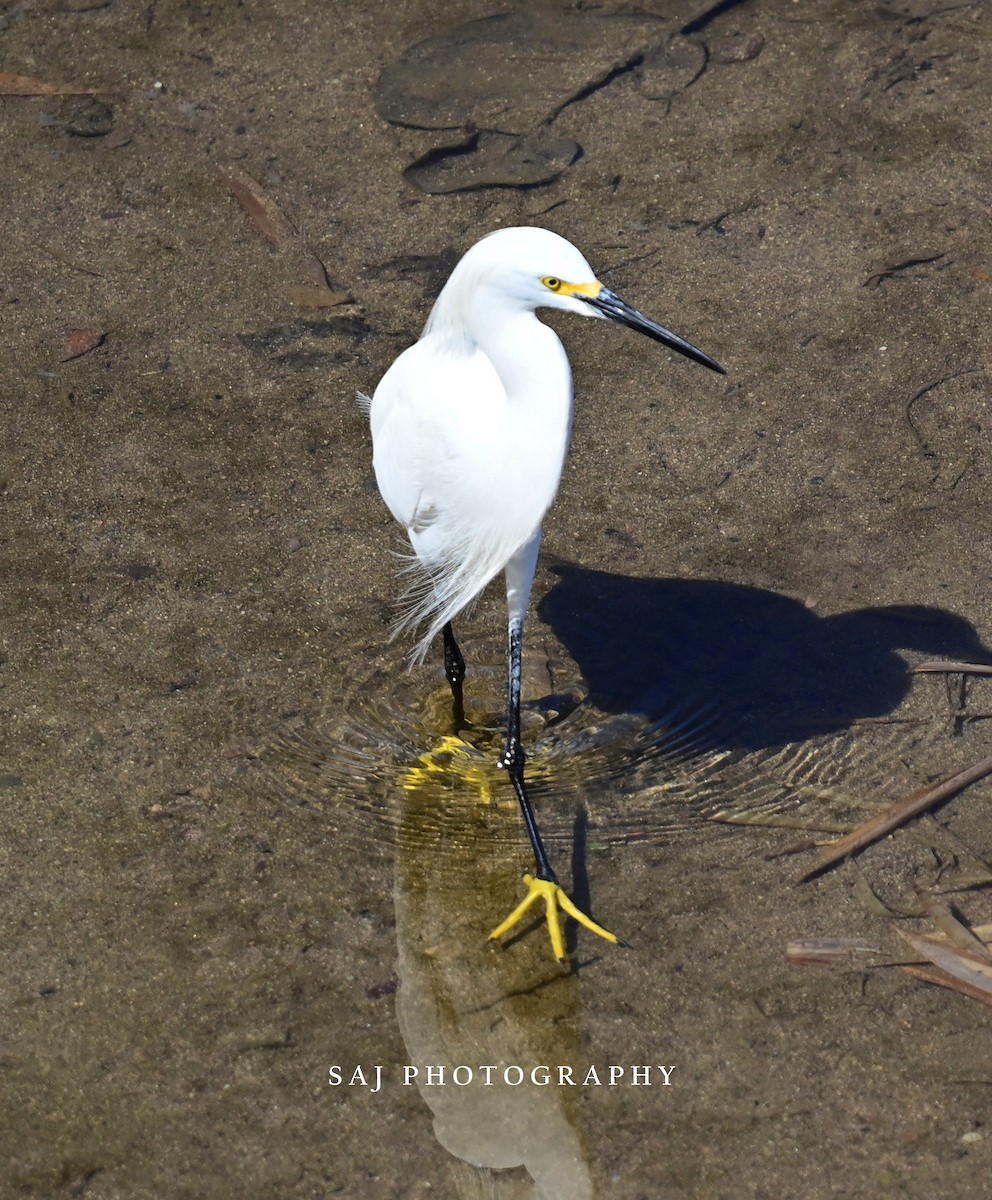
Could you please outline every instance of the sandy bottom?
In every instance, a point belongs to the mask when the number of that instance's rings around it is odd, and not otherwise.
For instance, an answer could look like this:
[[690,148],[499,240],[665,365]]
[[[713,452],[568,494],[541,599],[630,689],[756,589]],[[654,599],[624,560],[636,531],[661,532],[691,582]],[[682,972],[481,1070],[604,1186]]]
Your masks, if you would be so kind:
[[[3,1195],[102,1198],[302,1197],[986,1198],[992,1167],[992,1036],[987,1006],[883,964],[914,957],[895,930],[929,928],[916,891],[938,895],[973,925],[991,922],[992,791],[982,782],[856,859],[800,885],[815,856],[781,853],[990,753],[992,680],[907,673],[933,657],[990,663],[989,205],[992,15],[979,3],[644,4],[640,10],[529,4],[491,21],[486,4],[361,3],[40,0],[0,5],[4,71],[101,94],[3,96],[3,570],[0,1122]],[[518,900],[528,855],[507,783],[492,770],[501,700],[502,599],[494,588],[463,624],[476,736],[461,751],[445,744],[446,699],[438,662],[406,675],[404,645],[388,643],[398,534],[374,487],[367,419],[354,402],[414,338],[456,257],[485,231],[511,224],[545,224],[577,243],[610,287],[723,362],[726,380],[606,324],[554,318],[575,367],[574,449],[546,533],[527,636],[527,726],[538,807],[564,881],[629,950],[573,932],[575,971],[559,971],[537,922],[497,951],[484,938]],[[790,964],[786,944],[804,937],[864,938],[875,951],[833,969]]]

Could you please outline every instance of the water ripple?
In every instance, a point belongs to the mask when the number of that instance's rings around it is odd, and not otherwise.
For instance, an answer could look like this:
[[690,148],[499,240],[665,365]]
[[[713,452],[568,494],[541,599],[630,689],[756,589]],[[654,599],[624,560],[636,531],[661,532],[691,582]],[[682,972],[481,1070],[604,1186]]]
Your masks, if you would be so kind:
[[[670,700],[653,713],[606,712],[596,706],[573,665],[563,656],[536,654],[537,668],[525,682],[524,730],[530,790],[548,847],[571,845],[580,818],[589,846],[603,847],[638,842],[659,843],[707,821],[780,825],[823,830],[845,829],[866,813],[866,801],[888,797],[916,781],[907,763],[912,753],[944,733],[912,719],[856,724],[841,732],[757,751],[739,748],[721,713],[719,698]],[[466,681],[467,730],[452,737],[449,689],[437,669],[421,668],[411,674],[381,668],[352,684],[350,694],[333,707],[300,716],[273,731],[258,753],[265,784],[292,803],[319,806],[344,853],[380,856],[401,848],[439,854],[454,844],[490,858],[519,852],[522,838],[513,791],[496,762],[502,743],[503,665],[497,653],[470,646],[472,667]]]

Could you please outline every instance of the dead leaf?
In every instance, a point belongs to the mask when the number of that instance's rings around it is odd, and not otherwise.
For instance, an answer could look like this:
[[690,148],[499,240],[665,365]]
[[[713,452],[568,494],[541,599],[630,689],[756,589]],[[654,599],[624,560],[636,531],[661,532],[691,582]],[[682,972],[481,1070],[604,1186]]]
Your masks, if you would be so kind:
[[[970,932],[985,945],[992,943],[992,924],[983,924],[970,927]],[[946,940],[946,935],[939,930],[929,935],[935,942],[942,942]]]
[[956,917],[949,907],[924,891],[917,889],[917,897],[925,913],[944,936],[951,947],[962,953],[982,960],[992,966],[992,955],[985,946],[981,938]]
[[985,989],[955,978],[937,969],[906,964],[902,966],[901,970],[925,981],[957,991],[962,994],[986,1004],[992,1006],[992,994]]
[[303,237],[256,180],[246,173],[232,167],[216,166],[217,175],[226,185],[262,234],[278,251],[295,260],[296,269],[306,282],[291,287],[291,300],[303,307],[332,307],[349,302],[352,298],[346,293],[331,289],[324,264],[308,247]]
[[971,984],[986,989],[992,999],[992,958],[983,946],[981,957],[930,937],[898,928],[899,935],[910,944],[916,953],[946,973]]
[[32,96],[85,95],[107,94],[108,89],[73,84],[52,82],[32,77],[0,72],[0,95],[27,97]]
[[82,356],[88,353],[102,344],[105,340],[107,335],[105,331],[91,328],[87,329],[70,329],[65,332],[63,339],[64,354],[60,358],[59,362],[67,362]]
[[297,231],[256,181],[246,173],[234,168],[217,166],[217,173],[247,213],[261,233],[277,248],[282,248],[299,237]]

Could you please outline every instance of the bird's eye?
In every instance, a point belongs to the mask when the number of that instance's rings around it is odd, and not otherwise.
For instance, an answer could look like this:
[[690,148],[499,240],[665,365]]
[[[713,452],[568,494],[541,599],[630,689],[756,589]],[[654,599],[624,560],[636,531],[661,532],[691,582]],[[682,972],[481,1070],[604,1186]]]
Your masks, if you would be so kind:
[[562,281],[558,278],[549,276],[550,277],[543,277],[542,282],[548,289],[555,292],[559,291],[562,285]]

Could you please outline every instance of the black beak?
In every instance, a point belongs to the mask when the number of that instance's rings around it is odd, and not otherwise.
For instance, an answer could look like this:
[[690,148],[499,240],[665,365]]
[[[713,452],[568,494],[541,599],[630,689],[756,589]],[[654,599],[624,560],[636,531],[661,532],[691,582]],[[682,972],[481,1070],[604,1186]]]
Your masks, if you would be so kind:
[[671,331],[653,321],[629,305],[608,289],[603,288],[597,297],[577,296],[599,312],[605,317],[651,338],[704,366],[721,374],[726,374],[725,369],[703,352]]

